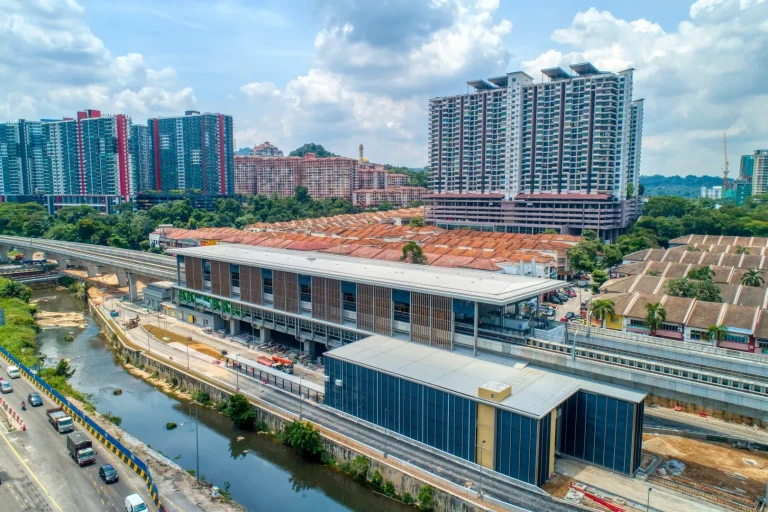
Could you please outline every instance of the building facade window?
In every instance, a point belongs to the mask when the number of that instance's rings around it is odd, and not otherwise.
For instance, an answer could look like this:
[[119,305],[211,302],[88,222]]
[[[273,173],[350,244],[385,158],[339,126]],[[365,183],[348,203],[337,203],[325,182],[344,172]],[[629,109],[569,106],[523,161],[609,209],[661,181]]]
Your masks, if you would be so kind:
[[749,336],[728,333],[725,337],[725,341],[739,343],[749,343]]
[[202,269],[203,291],[211,291],[211,260],[202,259]]
[[235,298],[240,298],[240,266],[236,264],[230,264],[230,276],[231,296]]

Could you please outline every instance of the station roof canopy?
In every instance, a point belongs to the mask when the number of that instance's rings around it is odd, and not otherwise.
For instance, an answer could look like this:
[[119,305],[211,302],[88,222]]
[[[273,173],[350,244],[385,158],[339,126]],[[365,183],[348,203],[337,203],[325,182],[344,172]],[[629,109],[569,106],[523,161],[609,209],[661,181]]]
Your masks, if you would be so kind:
[[331,357],[458,395],[462,395],[477,401],[485,401],[478,397],[478,389],[492,382],[511,386],[511,395],[499,402],[487,402],[503,409],[537,419],[546,415],[579,390],[585,391],[634,403],[642,401],[646,394],[629,389],[580,378],[531,366],[525,361],[504,357],[504,364],[387,337],[375,335],[327,352],[325,357]]
[[513,275],[487,271],[419,265],[407,263],[368,259],[320,252],[310,252],[234,244],[221,244],[210,246],[173,250],[176,254],[269,269],[296,273],[418,292],[433,294],[496,305],[503,305],[531,298],[563,287],[563,281]]

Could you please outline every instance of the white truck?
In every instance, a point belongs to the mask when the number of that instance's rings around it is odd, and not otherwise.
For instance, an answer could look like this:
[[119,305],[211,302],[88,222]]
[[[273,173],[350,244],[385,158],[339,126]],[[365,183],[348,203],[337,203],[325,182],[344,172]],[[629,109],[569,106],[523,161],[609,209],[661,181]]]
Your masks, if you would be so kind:
[[144,512],[148,510],[147,506],[139,494],[134,494],[127,496],[124,503],[126,512]]

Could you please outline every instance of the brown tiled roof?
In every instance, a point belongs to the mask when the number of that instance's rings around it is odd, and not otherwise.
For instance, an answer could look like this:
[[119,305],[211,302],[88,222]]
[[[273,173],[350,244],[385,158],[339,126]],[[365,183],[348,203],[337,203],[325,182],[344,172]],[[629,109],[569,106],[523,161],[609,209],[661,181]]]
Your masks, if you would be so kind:
[[630,291],[635,282],[638,278],[638,276],[631,276],[623,278],[619,278],[606,281],[600,288],[601,293],[626,293]]
[[767,289],[764,287],[759,287],[741,286],[740,292],[736,301],[737,304],[742,305],[762,308],[765,306]]
[[705,329],[711,325],[716,324],[724,305],[720,303],[705,302],[697,300],[689,317],[687,325],[696,328]]
[[658,295],[639,293],[627,312],[626,311],[626,316],[630,317],[644,319],[647,313],[646,305],[659,302],[662,300],[662,296]]
[[756,317],[759,311],[758,309],[751,307],[735,305],[727,305],[726,313],[721,324],[731,327],[745,329],[750,331],[754,330]]
[[683,324],[686,320],[690,309],[695,299],[665,295],[663,302],[663,306],[666,311],[666,321],[673,323]]

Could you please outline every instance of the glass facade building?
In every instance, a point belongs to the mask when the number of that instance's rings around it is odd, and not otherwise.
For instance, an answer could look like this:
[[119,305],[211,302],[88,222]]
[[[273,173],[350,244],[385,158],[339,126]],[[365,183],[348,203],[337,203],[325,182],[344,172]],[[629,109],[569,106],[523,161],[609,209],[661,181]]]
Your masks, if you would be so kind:
[[484,361],[434,348],[420,348],[406,342],[382,336],[373,336],[325,354],[325,404],[351,415],[466,460],[535,486],[542,486],[554,474],[555,454],[566,455],[631,476],[640,465],[644,393],[602,385],[514,362],[511,366]]

